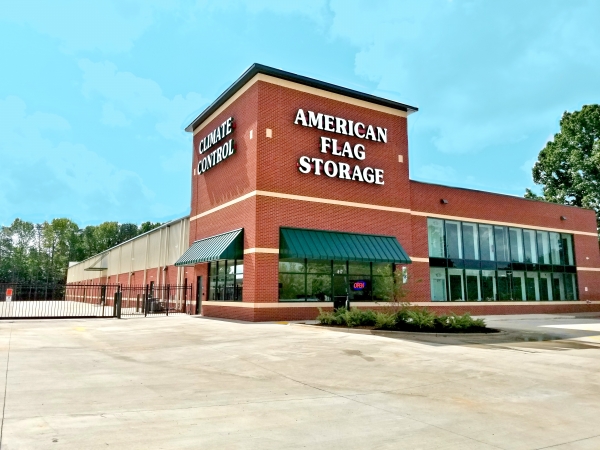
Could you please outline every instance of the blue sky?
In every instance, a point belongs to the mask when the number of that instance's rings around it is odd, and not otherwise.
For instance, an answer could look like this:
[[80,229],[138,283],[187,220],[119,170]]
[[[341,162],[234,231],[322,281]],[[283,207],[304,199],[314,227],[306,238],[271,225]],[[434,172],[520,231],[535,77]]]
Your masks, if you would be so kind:
[[600,1],[402,1],[396,0],[212,1],[140,0],[94,1],[74,0],[32,1],[3,1],[0,14],[0,222],[6,226],[16,217],[35,222],[68,216],[82,226],[112,220],[123,222],[163,221],[188,214],[190,204],[191,136],[182,129],[240,75],[254,61],[417,106],[421,110],[408,119],[411,179],[517,195],[532,187],[531,168],[539,151],[558,129],[562,112],[576,110],[585,104],[600,103]]

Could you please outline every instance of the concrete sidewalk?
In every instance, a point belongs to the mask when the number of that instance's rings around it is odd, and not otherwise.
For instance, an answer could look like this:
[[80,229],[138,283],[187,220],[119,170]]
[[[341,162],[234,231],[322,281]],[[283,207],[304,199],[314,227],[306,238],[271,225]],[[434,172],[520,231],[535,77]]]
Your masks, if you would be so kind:
[[592,317],[556,316],[501,316],[489,318],[489,324],[509,331],[485,338],[448,336],[413,337],[401,334],[382,336],[338,332],[316,327],[275,324],[249,324],[182,316],[127,320],[69,320],[0,322],[0,385],[6,387],[1,449],[214,449],[518,449],[600,449],[600,432],[595,422],[600,415],[600,319]]

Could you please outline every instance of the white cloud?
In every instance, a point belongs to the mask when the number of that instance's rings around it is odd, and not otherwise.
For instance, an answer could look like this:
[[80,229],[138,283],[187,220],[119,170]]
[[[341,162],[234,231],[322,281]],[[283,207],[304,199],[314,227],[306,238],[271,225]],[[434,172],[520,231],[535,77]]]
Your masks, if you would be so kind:
[[189,124],[184,121],[192,112],[199,111],[202,106],[208,103],[199,93],[189,92],[184,96],[179,94],[170,99],[163,94],[161,87],[153,80],[139,77],[129,72],[121,72],[112,62],[93,62],[87,59],[81,59],[78,64],[83,73],[83,93],[88,97],[98,96],[103,102],[102,122],[109,125],[120,126],[130,125],[132,118],[150,115],[154,117],[156,121],[155,128],[163,137],[181,142],[189,142],[189,137],[184,131],[184,127]]
[[175,8],[179,2],[172,0],[110,0],[98,1],[70,0],[38,1],[20,0],[3,2],[0,12],[0,18],[29,25],[35,30],[58,40],[64,52],[93,51],[98,50],[103,52],[116,53],[128,51],[133,47],[134,43],[153,23],[156,15]]
[[164,205],[154,205],[155,195],[144,183],[140,176],[132,171],[122,170],[81,144],[69,142],[66,138],[70,127],[67,121],[59,116],[42,112],[28,113],[25,103],[19,98],[12,96],[0,100],[0,158],[2,162],[2,188],[0,192],[0,223],[8,223],[15,217],[26,217],[36,220],[61,216],[70,216],[77,220],[108,220],[112,218],[123,220],[134,220],[138,217],[148,215],[148,211],[164,209]]
[[355,60],[355,70],[357,74],[377,83],[377,91],[420,108],[418,124],[415,128],[415,135],[427,136],[437,150],[448,153],[466,153],[479,151],[492,146],[511,146],[537,133],[546,133],[549,126],[566,107],[579,107],[583,104],[600,101],[600,93],[590,98],[600,73],[596,62],[600,56],[600,28],[595,24],[600,10],[595,2],[566,5],[561,2],[548,2],[542,7],[523,8],[522,2],[452,2],[426,1],[401,3],[394,0],[370,2],[368,9],[361,0],[332,0],[330,7],[334,15],[331,30],[332,37],[344,39],[359,48]]

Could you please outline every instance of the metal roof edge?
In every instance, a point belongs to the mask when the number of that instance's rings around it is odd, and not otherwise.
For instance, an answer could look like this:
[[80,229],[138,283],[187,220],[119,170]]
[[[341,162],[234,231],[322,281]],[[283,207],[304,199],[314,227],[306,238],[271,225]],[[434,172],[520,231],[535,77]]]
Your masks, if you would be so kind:
[[257,63],[254,63],[228,88],[210,105],[191,122],[184,130],[190,133],[257,74],[263,74],[315,88],[338,94],[376,104],[404,111],[410,113],[418,111],[418,108],[413,106],[383,98],[312,78],[285,71]]

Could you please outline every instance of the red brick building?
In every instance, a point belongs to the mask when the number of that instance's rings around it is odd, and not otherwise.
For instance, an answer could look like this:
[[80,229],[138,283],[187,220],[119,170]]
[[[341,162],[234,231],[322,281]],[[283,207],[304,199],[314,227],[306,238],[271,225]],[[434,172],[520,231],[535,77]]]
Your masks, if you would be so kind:
[[408,301],[457,312],[490,313],[516,313],[600,310],[600,256],[595,214],[589,210],[490,193],[410,181],[407,124],[408,116],[418,110],[413,107],[260,65],[254,65],[185,129],[193,133],[192,191],[189,224],[189,249],[171,257],[168,270],[177,280],[192,284],[203,315],[255,321],[315,318],[319,307],[327,309],[344,304],[361,307],[377,307],[390,298],[395,283],[404,280]]

